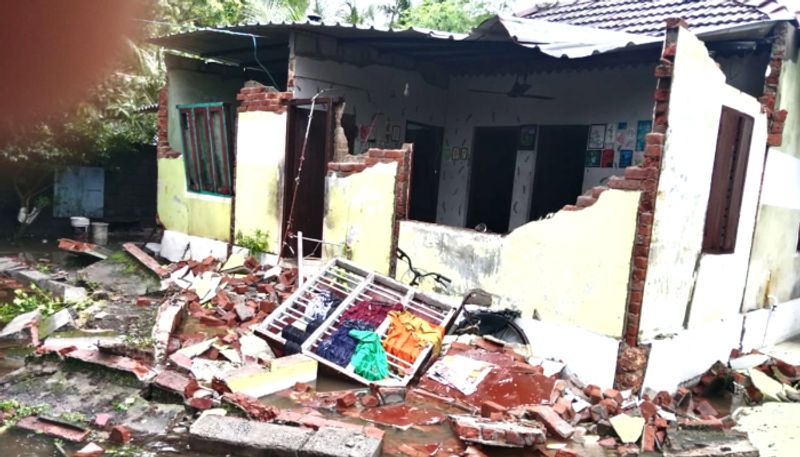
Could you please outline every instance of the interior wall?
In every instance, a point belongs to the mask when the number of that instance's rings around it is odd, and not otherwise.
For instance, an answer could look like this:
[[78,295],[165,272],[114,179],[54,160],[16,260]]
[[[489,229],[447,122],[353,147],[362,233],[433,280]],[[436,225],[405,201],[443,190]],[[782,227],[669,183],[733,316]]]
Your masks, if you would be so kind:
[[[540,100],[474,92],[473,89],[505,93],[512,87],[518,75],[469,75],[452,77],[447,102],[447,120],[442,161],[437,223],[462,227],[466,222],[474,128],[486,126],[518,126],[536,124],[569,125],[611,124],[612,130],[605,145],[615,150],[614,166],[609,168],[587,167],[584,171],[583,191],[602,184],[611,175],[621,175],[623,171],[619,165],[619,148],[615,145],[617,129],[620,122],[633,129],[633,148],[636,153],[635,132],[638,121],[652,120],[653,69],[654,65],[639,65],[597,70],[528,74],[526,82],[533,85],[527,93],[551,96],[554,100]],[[527,221],[530,196],[523,190],[532,187],[534,162],[517,162],[518,172],[512,202],[517,202],[517,214],[512,210],[511,227]],[[517,157],[524,160],[534,154],[522,151]],[[456,156],[453,148],[463,152]]]
[[238,113],[237,134],[235,228],[237,234],[252,235],[258,230],[267,234],[269,243],[268,252],[279,253],[282,234],[282,222],[284,195],[287,114],[264,111],[249,111]]
[[784,124],[781,145],[768,149],[758,220],[755,234],[746,294],[743,309],[748,310],[779,304],[800,297],[800,253],[797,248],[800,235],[800,121],[800,65],[796,41],[792,46],[791,42],[787,45],[788,53],[782,65],[779,83],[779,97],[776,110],[784,109],[788,111],[788,116]]
[[[457,294],[462,294],[473,288],[481,288],[499,296],[507,303],[517,306],[527,319],[537,315],[544,321],[572,325],[599,334],[619,338],[622,334],[630,269],[630,255],[619,255],[632,252],[637,211],[640,192],[610,190],[601,194],[596,204],[579,211],[559,211],[550,218],[527,223],[506,235],[481,234],[474,231],[402,220],[400,227],[400,247],[409,254],[415,266],[425,271],[434,271],[449,277]],[[406,265],[399,263],[398,278],[404,278]]]
[[350,153],[364,153],[368,148],[399,149],[404,141],[406,122],[410,121],[437,126],[444,126],[446,109],[446,77],[441,75],[434,85],[419,69],[398,67],[402,63],[411,66],[408,62],[394,62],[388,57],[377,56],[362,47],[340,45],[336,40],[309,34],[295,33],[293,37],[294,43],[294,85],[293,90],[295,98],[310,98],[323,89],[327,89],[325,96],[343,96],[346,102],[345,113],[353,114],[359,134],[353,143],[355,149]]
[[[639,338],[647,340],[659,335],[676,333],[684,328],[685,321],[692,328],[739,314],[755,220],[766,141],[766,119],[757,100],[727,85],[723,74],[701,41],[682,28],[678,36],[670,96],[668,127],[656,200],[649,260],[644,289]],[[735,249],[732,254],[715,255],[702,253],[702,241],[722,106],[728,106],[753,117],[754,124]]]

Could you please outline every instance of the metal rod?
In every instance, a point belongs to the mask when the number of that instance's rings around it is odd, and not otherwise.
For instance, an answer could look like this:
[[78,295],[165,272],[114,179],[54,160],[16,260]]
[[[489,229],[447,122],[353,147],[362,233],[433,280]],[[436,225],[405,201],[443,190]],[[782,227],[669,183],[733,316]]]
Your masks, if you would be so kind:
[[298,266],[298,287],[302,287],[304,280],[303,254],[303,235],[302,231],[298,231],[297,236],[297,246],[298,258],[297,262]]

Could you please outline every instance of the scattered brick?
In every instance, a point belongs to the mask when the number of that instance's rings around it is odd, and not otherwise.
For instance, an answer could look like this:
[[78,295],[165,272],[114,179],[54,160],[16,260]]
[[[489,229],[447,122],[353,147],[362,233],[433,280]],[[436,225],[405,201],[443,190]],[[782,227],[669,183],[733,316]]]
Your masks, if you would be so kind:
[[109,437],[110,441],[121,444],[127,444],[131,439],[131,434],[129,430],[123,426],[116,426],[111,429]]

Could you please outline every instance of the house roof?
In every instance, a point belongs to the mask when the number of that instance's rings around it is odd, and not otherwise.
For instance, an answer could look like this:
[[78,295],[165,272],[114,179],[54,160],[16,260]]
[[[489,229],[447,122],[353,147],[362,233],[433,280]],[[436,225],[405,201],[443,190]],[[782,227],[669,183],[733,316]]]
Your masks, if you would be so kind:
[[553,7],[536,7],[517,13],[518,17],[639,34],[658,36],[663,35],[666,20],[675,17],[682,17],[694,33],[702,33],[716,30],[733,28],[780,20],[791,20],[795,17],[780,2],[773,0],[580,0],[576,2],[559,2]]

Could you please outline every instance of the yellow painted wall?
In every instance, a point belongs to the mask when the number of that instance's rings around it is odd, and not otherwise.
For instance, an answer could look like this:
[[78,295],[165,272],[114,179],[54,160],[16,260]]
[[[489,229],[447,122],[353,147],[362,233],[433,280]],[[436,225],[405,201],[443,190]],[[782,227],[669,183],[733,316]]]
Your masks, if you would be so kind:
[[159,217],[166,229],[206,238],[224,241],[228,241],[229,237],[230,217],[230,198],[193,193],[186,190],[186,182],[183,157],[177,158],[163,158],[158,160],[158,193],[157,200]]
[[[339,177],[331,173],[326,177],[325,210],[323,228],[323,240],[330,243],[348,243],[352,253],[351,260],[367,269],[371,269],[383,274],[388,274],[392,255],[391,248],[392,231],[394,216],[394,193],[397,162],[377,164],[362,171],[345,177]],[[326,246],[324,251],[327,258],[340,255],[336,246]]]
[[[401,222],[399,246],[411,256],[415,267],[428,271],[435,271],[451,278],[456,292],[462,294],[477,286],[500,296],[507,302],[521,309],[525,317],[532,317],[535,309],[543,320],[573,325],[604,335],[621,338],[626,306],[631,254],[635,235],[635,224],[640,192],[607,190],[592,207],[575,212],[561,211],[554,214],[551,218],[527,223],[505,236],[481,234],[473,231],[408,221]],[[398,279],[403,277],[403,264],[398,262]]]
[[246,235],[251,235],[258,229],[268,234],[271,253],[277,253],[281,242],[285,150],[286,140],[286,114],[259,111],[239,113],[238,123],[236,180],[237,198],[235,212],[235,230]]

